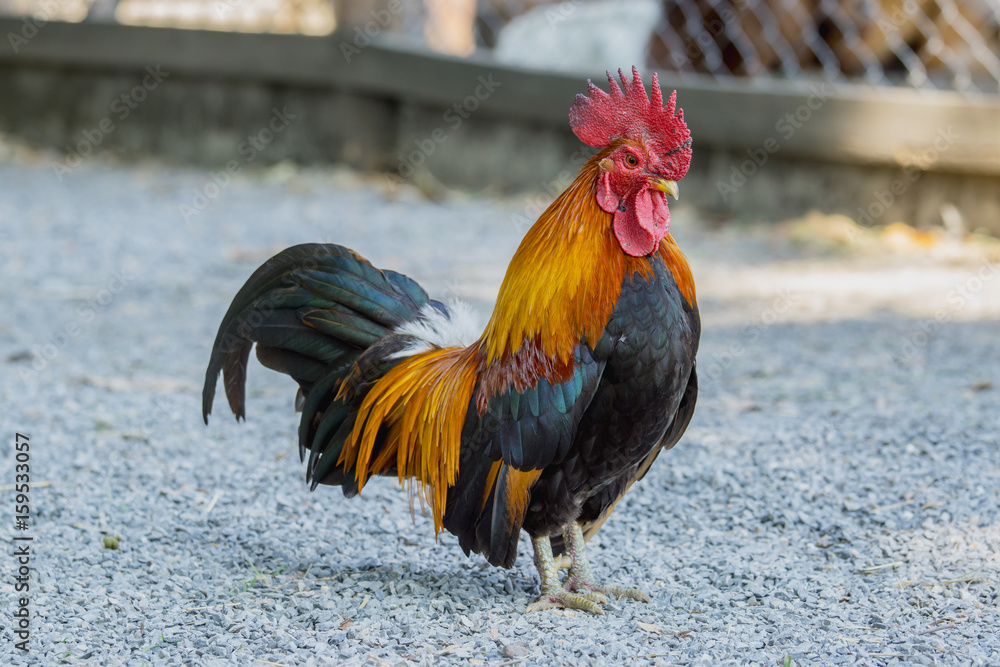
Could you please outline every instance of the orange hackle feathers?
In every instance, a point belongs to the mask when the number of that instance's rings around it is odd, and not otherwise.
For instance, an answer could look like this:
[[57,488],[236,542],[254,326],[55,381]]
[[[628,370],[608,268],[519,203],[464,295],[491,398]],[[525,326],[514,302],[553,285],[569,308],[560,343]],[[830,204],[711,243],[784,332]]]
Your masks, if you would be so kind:
[[679,289],[689,306],[694,307],[696,303],[696,289],[693,275],[685,256],[678,246],[672,236],[668,235],[660,244],[659,254],[672,274]]
[[[652,274],[648,260],[624,254],[612,230],[612,215],[599,207],[595,194],[602,160],[626,140],[617,140],[587,161],[576,179],[540,217],[526,235],[510,263],[491,318],[482,339],[482,381],[477,396],[477,408],[483,413],[488,399],[512,386],[520,390],[533,386],[540,376],[554,383],[566,381],[573,372],[572,359],[576,346],[584,339],[592,348],[601,336],[619,298],[624,277],[638,274],[645,278]],[[688,263],[669,235],[658,249],[690,305],[695,304],[694,285]]]
[[508,267],[493,313],[482,338],[484,383],[480,396],[480,411],[484,405],[482,401],[512,385],[521,388],[532,386],[542,375],[554,382],[564,381],[572,371],[572,356],[582,338],[592,346],[596,345],[617,301],[624,275],[637,272],[649,276],[649,263],[623,254],[611,230],[611,216],[598,206],[595,193],[600,161],[610,148],[589,159],[577,178],[549,207],[527,233]]

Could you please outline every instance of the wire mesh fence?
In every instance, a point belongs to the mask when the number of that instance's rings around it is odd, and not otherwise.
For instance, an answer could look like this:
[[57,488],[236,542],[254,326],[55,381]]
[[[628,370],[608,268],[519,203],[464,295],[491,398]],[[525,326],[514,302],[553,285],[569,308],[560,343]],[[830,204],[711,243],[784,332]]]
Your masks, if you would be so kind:
[[737,77],[761,80],[856,82],[876,85],[959,91],[970,94],[1000,94],[1000,0],[565,0],[557,3],[550,0],[0,0],[0,14],[32,15],[67,20],[116,20],[123,23],[256,31],[325,34],[337,28],[400,33],[431,49],[464,56],[477,49],[492,50],[499,58],[538,68],[593,68],[626,61],[677,73],[683,77]]
[[[837,82],[852,81],[884,86],[901,86],[997,94],[1000,90],[1000,1],[991,0],[649,0],[658,18],[648,31],[636,30],[634,37],[645,44],[646,64],[683,75],[732,76],[759,79],[821,79]],[[548,22],[555,31],[561,20],[567,23],[582,5],[599,5],[601,1],[576,0],[548,5],[532,0],[479,0],[478,25],[480,44],[494,46],[505,30],[531,13],[546,13]]]

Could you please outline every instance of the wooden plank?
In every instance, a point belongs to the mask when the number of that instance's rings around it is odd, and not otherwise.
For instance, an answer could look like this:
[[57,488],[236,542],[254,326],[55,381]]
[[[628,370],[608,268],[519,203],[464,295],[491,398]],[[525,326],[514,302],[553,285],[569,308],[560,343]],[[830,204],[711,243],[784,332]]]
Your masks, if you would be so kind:
[[[158,65],[176,77],[256,80],[271,84],[343,90],[444,109],[480,92],[478,115],[550,124],[565,132],[568,107],[588,76],[607,86],[602,73],[566,74],[528,70],[496,63],[486,55],[458,58],[416,50],[395,38],[380,36],[362,48],[351,33],[321,37],[186,30],[100,24],[47,23],[16,49],[9,36],[22,34],[24,21],[0,18],[0,66],[45,66],[139,72],[149,65]],[[684,78],[660,72],[662,87],[676,90],[696,143],[749,156],[763,150],[801,158],[867,164],[911,164],[938,171],[1000,175],[1000,96],[970,97],[954,92],[889,89],[824,83],[725,81]]]

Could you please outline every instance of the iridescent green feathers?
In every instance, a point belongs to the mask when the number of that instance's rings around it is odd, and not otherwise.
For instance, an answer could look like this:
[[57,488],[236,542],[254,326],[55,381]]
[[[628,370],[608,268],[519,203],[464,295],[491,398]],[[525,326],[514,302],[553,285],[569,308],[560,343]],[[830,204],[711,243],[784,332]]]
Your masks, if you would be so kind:
[[390,271],[380,271],[351,250],[332,244],[303,244],[286,249],[258,268],[236,295],[221,324],[213,347],[203,390],[203,418],[207,421],[214,397],[217,376],[221,370],[229,404],[238,419],[245,418],[245,383],[247,363],[252,345],[258,343],[258,356],[264,365],[292,376],[305,389],[327,376],[331,367],[351,365],[363,350],[403,323],[418,316],[428,297],[421,287],[406,276]]

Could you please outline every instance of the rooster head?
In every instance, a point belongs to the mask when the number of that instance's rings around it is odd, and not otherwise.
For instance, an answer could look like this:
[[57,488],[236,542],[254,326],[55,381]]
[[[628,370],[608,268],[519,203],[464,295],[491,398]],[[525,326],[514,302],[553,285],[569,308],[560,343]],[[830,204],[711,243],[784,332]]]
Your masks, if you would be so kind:
[[677,183],[687,172],[692,156],[691,137],[681,109],[676,109],[676,90],[672,93],[665,107],[656,74],[652,77],[652,94],[649,98],[637,68],[633,67],[630,81],[620,69],[621,88],[608,71],[609,94],[588,81],[588,95],[578,94],[569,112],[570,124],[576,136],[589,145],[609,149],[599,162],[596,189],[597,204],[605,211],[613,214],[613,229],[622,250],[632,256],[645,256],[656,250],[661,240],[669,234],[670,218],[666,195],[678,197]]

